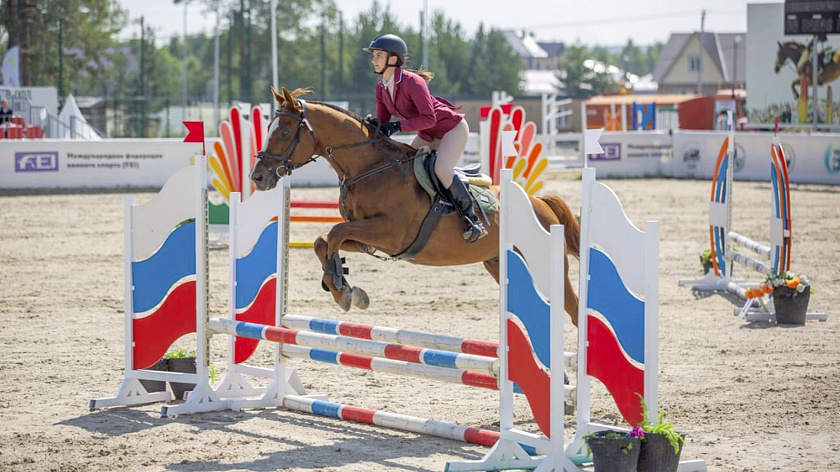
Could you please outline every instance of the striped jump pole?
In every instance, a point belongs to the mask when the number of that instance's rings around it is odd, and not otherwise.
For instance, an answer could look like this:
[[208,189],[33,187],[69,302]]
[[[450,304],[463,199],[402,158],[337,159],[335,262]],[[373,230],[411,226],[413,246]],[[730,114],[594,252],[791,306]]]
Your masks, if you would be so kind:
[[340,216],[331,216],[309,215],[290,215],[290,222],[321,223],[343,223],[345,220]]
[[320,318],[286,314],[282,319],[283,326],[288,328],[307,331],[401,344],[489,357],[498,357],[498,343],[475,340],[451,336],[432,334],[404,329],[398,329],[360,324]]
[[293,208],[321,209],[339,209],[338,201],[300,200],[290,200],[290,207]]
[[497,358],[403,345],[343,336],[319,333],[225,319],[212,319],[209,323],[210,329],[215,332],[248,338],[350,353],[443,368],[478,372],[494,376],[498,375],[498,362]]
[[479,372],[465,371],[443,367],[427,365],[376,357],[288,344],[281,344],[281,354],[286,357],[310,360],[366,370],[413,377],[483,388],[491,390],[498,390],[498,382],[495,376]]
[[[293,329],[385,342],[419,347],[496,358],[498,351],[498,343],[410,330],[368,325],[328,319],[287,314],[283,316],[282,321],[284,327]],[[564,352],[564,363],[566,368],[574,368],[577,362],[575,352]]]
[[463,426],[411,416],[381,411],[367,409],[305,397],[293,395],[286,395],[283,400],[283,406],[291,410],[315,414],[321,416],[390,428],[398,430],[421,434],[490,447],[496,444],[500,437],[500,432]]

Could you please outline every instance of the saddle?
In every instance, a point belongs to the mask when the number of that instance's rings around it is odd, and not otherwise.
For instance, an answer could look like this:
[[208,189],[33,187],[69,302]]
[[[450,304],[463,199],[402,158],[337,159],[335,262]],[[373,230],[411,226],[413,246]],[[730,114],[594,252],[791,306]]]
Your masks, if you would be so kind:
[[[490,177],[480,172],[480,162],[463,167],[457,167],[453,169],[456,178],[466,182],[474,203],[482,214],[488,223],[486,215],[498,213],[499,205],[494,192],[490,190],[491,181]],[[429,194],[433,204],[436,197],[440,198],[445,208],[443,214],[448,215],[455,212],[454,206],[446,198],[447,192],[434,171],[435,164],[437,156],[435,151],[423,146],[418,150],[417,155],[413,160],[415,176],[420,186]]]

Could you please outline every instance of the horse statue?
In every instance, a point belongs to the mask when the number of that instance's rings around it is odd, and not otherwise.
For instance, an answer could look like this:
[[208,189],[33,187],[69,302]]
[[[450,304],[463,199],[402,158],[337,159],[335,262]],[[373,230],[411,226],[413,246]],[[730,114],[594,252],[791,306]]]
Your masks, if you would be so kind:
[[[322,286],[346,312],[353,305],[364,310],[369,304],[369,297],[364,290],[347,282],[339,251],[366,253],[385,260],[403,259],[420,265],[447,266],[483,262],[485,269],[499,282],[499,213],[490,214],[489,235],[469,245],[464,239],[459,217],[441,217],[429,234],[424,247],[411,249],[409,257],[399,257],[415,244],[434,205],[429,193],[420,186],[412,162],[420,156],[415,148],[388,138],[373,124],[354,113],[326,103],[298,99],[307,89],[278,92],[272,88],[278,107],[268,127],[267,139],[249,176],[258,191],[273,189],[280,178],[321,157],[326,158],[338,176],[340,184],[339,209],[345,222],[334,225],[328,232],[317,237],[313,246],[324,271]],[[566,203],[557,196],[529,197],[539,221],[546,228],[553,224],[565,224],[566,254],[579,258],[580,230],[578,222]],[[565,277],[565,309],[577,326],[578,298],[569,277],[567,263]],[[390,257],[375,255],[376,250]]]
[[[797,41],[789,41],[784,43],[778,42],[779,50],[778,50],[774,68],[774,72],[778,74],[784,64],[788,61],[792,63],[796,71],[797,77],[791,84],[791,89],[796,100],[800,99],[797,89],[803,77],[811,84],[812,79],[812,71],[810,59],[800,65],[800,62],[803,58],[803,54],[810,54],[810,47],[803,44]],[[829,47],[819,52],[817,57],[818,69],[818,85],[823,85],[831,82],[840,77],[840,51],[833,51]]]

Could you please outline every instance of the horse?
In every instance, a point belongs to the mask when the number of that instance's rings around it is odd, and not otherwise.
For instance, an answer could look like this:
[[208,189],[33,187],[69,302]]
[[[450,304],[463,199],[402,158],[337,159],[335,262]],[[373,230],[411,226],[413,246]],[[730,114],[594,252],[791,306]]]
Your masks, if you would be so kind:
[[[778,74],[784,64],[789,60],[793,65],[796,70],[797,77],[791,84],[791,89],[796,100],[800,99],[797,89],[803,76],[810,83],[812,80],[812,70],[810,61],[801,67],[798,67],[799,62],[805,52],[809,47],[796,41],[789,41],[784,43],[777,42],[779,48],[774,68],[774,72]],[[818,67],[818,85],[823,85],[831,82],[840,77],[840,63],[835,58],[838,54],[832,50],[824,50],[819,52],[817,57]]]
[[[354,113],[327,103],[299,99],[308,89],[278,92],[271,87],[278,106],[268,127],[267,137],[249,176],[258,191],[270,190],[277,185],[278,179],[321,157],[326,158],[340,180],[339,211],[345,222],[337,224],[314,241],[314,250],[324,270],[322,286],[346,312],[353,306],[366,309],[370,300],[365,290],[347,283],[339,251],[358,252],[389,260],[402,253],[413,243],[432,205],[430,196],[419,184],[412,168],[417,149],[385,137],[376,125]],[[482,262],[486,270],[499,282],[499,213],[487,215],[492,217],[487,236],[471,244],[464,240],[460,217],[442,217],[423,248],[407,259],[411,263],[430,266],[450,266]],[[530,198],[540,224],[547,229],[552,224],[565,224],[566,260],[570,254],[579,259],[580,226],[567,204],[556,195]],[[578,299],[570,280],[566,263],[565,284],[565,309],[577,327]],[[378,256],[376,250],[390,257]]]

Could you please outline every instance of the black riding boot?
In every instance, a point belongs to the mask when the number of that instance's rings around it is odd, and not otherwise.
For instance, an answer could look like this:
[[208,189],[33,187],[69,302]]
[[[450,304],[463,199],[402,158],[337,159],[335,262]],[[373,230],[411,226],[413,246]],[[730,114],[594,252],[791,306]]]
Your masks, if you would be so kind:
[[473,206],[473,202],[471,197],[467,188],[467,184],[455,177],[449,188],[447,189],[452,201],[465,224],[465,231],[463,236],[467,243],[472,243],[488,234],[481,221],[476,215]]

